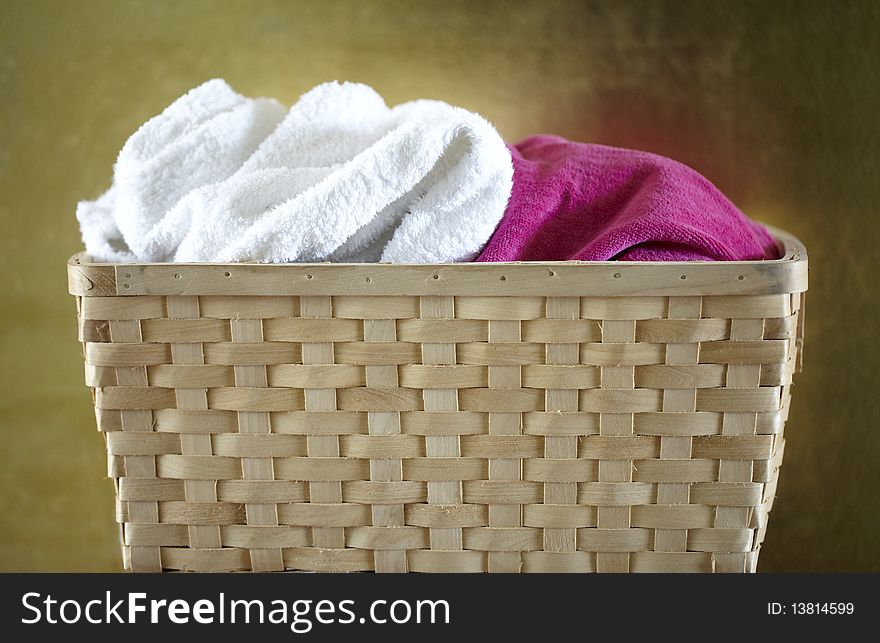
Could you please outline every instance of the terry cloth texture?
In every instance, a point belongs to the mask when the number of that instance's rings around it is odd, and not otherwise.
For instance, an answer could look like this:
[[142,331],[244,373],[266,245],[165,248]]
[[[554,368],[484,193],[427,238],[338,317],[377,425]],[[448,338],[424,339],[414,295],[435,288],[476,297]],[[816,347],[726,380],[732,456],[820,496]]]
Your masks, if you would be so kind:
[[750,220],[704,176],[686,166],[667,158],[645,152],[569,141],[555,136],[538,135],[510,147],[514,165],[514,187],[505,215],[477,261],[625,260],[632,261],[756,260],[777,258],[780,254],[775,241],[762,226]]
[[128,262],[341,261],[444,262],[474,259],[496,228],[511,193],[512,165],[509,152],[497,131],[479,115],[438,101],[418,100],[389,108],[374,90],[359,83],[323,83],[307,93],[288,110],[272,99],[242,97],[221,80],[211,80],[187,93],[133,134],[118,155],[111,189],[96,200],[78,204],[77,214],[87,252],[97,261]]

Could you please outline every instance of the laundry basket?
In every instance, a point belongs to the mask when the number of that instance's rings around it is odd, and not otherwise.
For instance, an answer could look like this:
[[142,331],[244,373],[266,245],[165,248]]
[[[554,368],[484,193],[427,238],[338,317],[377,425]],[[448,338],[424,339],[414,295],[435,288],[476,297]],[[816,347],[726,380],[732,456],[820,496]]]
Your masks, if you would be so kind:
[[68,263],[69,291],[76,297],[88,386],[93,389],[98,428],[106,440],[109,476],[114,480],[125,568],[140,571],[609,572],[754,572],[777,482],[793,372],[799,369],[808,260],[802,244],[783,232],[773,231],[787,252],[776,261],[681,263],[574,262],[418,265],[360,264],[98,264],[79,254]]

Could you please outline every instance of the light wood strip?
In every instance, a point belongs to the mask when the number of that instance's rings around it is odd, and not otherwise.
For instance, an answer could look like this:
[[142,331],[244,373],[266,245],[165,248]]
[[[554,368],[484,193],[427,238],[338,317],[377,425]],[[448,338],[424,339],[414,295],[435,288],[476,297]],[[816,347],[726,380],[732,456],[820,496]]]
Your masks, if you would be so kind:
[[154,432],[114,431],[106,434],[107,448],[108,455],[115,456],[132,456],[174,454],[180,453],[181,445],[181,436]]
[[535,343],[530,344],[511,341],[494,343],[490,341],[489,343],[467,343],[459,344],[457,348],[457,360],[459,364],[474,364],[501,367],[507,366],[512,367],[544,362],[544,345]]
[[496,390],[491,384],[494,371],[501,369],[515,371],[517,375],[516,385],[520,384],[519,375],[520,371],[519,367],[493,366],[489,368],[490,387],[486,389],[481,388],[463,389],[459,391],[459,405],[462,410],[495,413],[517,413],[517,418],[521,412],[545,410],[545,398],[543,390],[500,386]]
[[601,343],[585,343],[580,346],[580,363],[585,364],[591,364],[597,366],[606,366],[610,367],[661,364],[665,362],[665,344],[657,343],[628,343],[605,342]]
[[344,342],[333,344],[336,362],[340,364],[371,365],[381,366],[403,364],[416,364],[420,362],[420,344],[409,342],[375,342]]
[[330,435],[367,434],[367,413],[359,411],[341,411],[328,409],[323,411],[314,410],[277,412],[271,413],[271,425],[274,433],[304,435],[325,436]]
[[[252,437],[270,435],[269,413],[265,411],[240,411],[238,415],[239,425],[239,435]],[[240,457],[244,480],[270,481],[275,479],[273,458],[267,454],[262,457]],[[252,345],[262,343],[263,337],[262,321],[253,319],[235,319],[230,321],[233,342]],[[249,549],[253,571],[279,571],[284,570],[281,547]],[[278,521],[275,503],[248,503],[246,507],[247,525],[277,527]],[[264,387],[268,386],[266,366],[259,365],[234,366],[236,387]]]
[[[455,320],[455,301],[453,297],[420,297],[420,320],[403,321],[397,325],[402,339],[417,333],[432,333],[428,339],[422,338],[422,367],[401,367],[401,386],[411,381],[411,368],[424,370],[437,367],[471,374],[471,379],[463,378],[476,386],[487,386],[489,373],[483,366],[449,366],[456,364],[456,340],[488,341],[488,324],[478,320]],[[460,477],[444,480],[432,479],[436,476],[422,475],[427,481],[428,506],[414,515],[408,505],[405,517],[407,524],[418,524],[419,520],[433,522],[429,526],[430,547],[435,550],[462,551],[462,527],[470,524],[459,515],[456,521],[452,514],[441,517],[433,507],[459,507],[462,500]],[[462,414],[458,412],[458,377],[434,377],[421,381],[424,407],[428,413],[450,413],[454,419]],[[431,459],[459,459],[462,454],[458,434],[445,435],[428,435],[424,437],[426,454]],[[418,473],[407,469],[404,462],[404,476],[408,479],[419,479]],[[478,522],[484,526],[488,521],[488,509]],[[409,427],[404,419],[402,428]],[[476,430],[482,430],[482,420]],[[479,378],[475,384],[474,375]],[[449,386],[451,380],[456,386]]]
[[250,559],[247,549],[233,548],[211,549],[193,549],[170,547],[161,547],[161,553],[163,565],[167,569],[177,571],[204,572],[227,572],[242,571],[250,569]]
[[598,434],[599,430],[599,414],[595,413],[567,412],[553,412],[542,411],[523,413],[523,419],[524,433],[534,435],[557,436],[578,436]]
[[171,356],[169,344],[121,343],[85,343],[85,359],[87,363],[94,366],[125,367],[135,367],[169,363]]
[[458,482],[462,480],[485,480],[488,475],[488,464],[486,458],[473,458],[446,456],[432,456],[424,458],[415,458],[403,460],[403,471],[405,479],[418,481],[439,482],[450,482],[454,491],[458,492],[459,486]]
[[[752,482],[754,471],[753,458],[745,459],[742,450],[729,448],[744,440],[764,440],[767,451],[772,450],[773,436],[756,436],[757,424],[757,413],[753,411],[756,407],[751,405],[746,408],[739,404],[727,403],[720,410],[725,411],[722,427],[722,435],[713,444],[700,443],[701,451],[720,456],[717,481],[722,482]],[[732,364],[727,367],[727,386],[730,392],[754,393],[780,390],[775,388],[760,389],[761,366],[752,364]],[[745,319],[736,318],[731,321],[731,341],[763,343],[764,321],[753,317],[783,316],[787,311],[763,314],[757,312]],[[714,527],[723,530],[748,528],[750,524],[751,509],[742,507],[721,506],[716,511]],[[743,549],[729,549],[727,554],[716,561],[716,570],[720,572],[738,571],[747,565],[745,552],[739,555],[732,553],[751,549],[751,539]],[[766,305],[755,308],[766,313],[769,308],[780,304],[778,296],[752,299],[763,299]],[[731,316],[743,313],[737,306],[738,302],[722,300]],[[773,406],[781,409],[781,399],[769,397],[770,409],[758,406],[756,410],[772,410]],[[785,298],[784,305],[790,305],[790,298]]]
[[[523,367],[524,385],[545,389],[545,410],[550,413],[578,412],[578,388],[597,387],[600,383],[600,370],[595,367],[573,366],[579,364],[579,346],[576,340],[566,343],[548,343],[546,347],[545,366],[539,365]],[[578,458],[578,436],[546,436],[543,441],[543,457],[548,460],[557,459],[563,463]],[[544,491],[544,503],[552,505],[575,505],[577,501],[577,477],[565,481],[545,480]],[[564,320],[571,324],[580,322],[580,300],[576,297],[548,297],[546,301],[546,316],[548,320]],[[552,552],[574,552],[577,548],[577,530],[572,528],[548,528],[543,529],[542,550]],[[597,323],[587,324],[586,328],[593,334],[601,329]],[[525,479],[539,478],[534,470],[526,471],[524,466]],[[590,339],[601,339],[595,336]]]
[[340,503],[325,504],[314,502],[278,504],[279,523],[285,524],[327,529],[369,525],[371,521],[371,510],[368,504]]
[[[454,300],[448,297],[427,296],[420,298],[420,308],[422,317],[418,319],[398,319],[397,324],[397,336],[399,341],[432,344],[444,344],[488,341],[488,322],[481,320],[450,319],[443,317],[426,317],[426,302],[437,302],[433,307],[442,309],[449,308],[454,315]],[[437,314],[447,314],[445,310],[440,310]],[[451,300],[451,304],[443,303]]]
[[84,254],[75,255],[68,263],[68,283],[71,294],[89,297],[107,295],[164,295],[191,294],[223,296],[245,292],[255,295],[302,295],[321,296],[335,294],[413,296],[458,294],[484,298],[488,292],[497,296],[590,296],[605,297],[661,295],[728,295],[733,291],[743,295],[802,292],[807,288],[807,253],[798,240],[780,231],[774,231],[785,246],[786,257],[771,261],[666,263],[572,262],[549,262],[514,264],[468,263],[423,265],[297,264],[130,264],[111,266],[91,263]]
[[216,486],[218,501],[229,502],[263,504],[273,504],[303,502],[308,501],[308,483],[283,480],[231,480],[229,481],[219,481]]
[[488,417],[487,413],[463,411],[456,412],[444,411],[427,411],[401,412],[401,425],[403,433],[428,436],[446,436],[471,435],[488,433]]
[[[631,297],[582,297],[580,315],[583,319],[600,320],[635,320],[667,317],[667,297],[641,297],[633,296]],[[603,342],[607,340],[603,325]]]
[[788,360],[789,344],[787,340],[766,340],[754,341],[738,339],[732,339],[728,341],[714,341],[702,343],[700,347],[700,364],[746,364],[750,365],[780,363]]
[[[536,319],[544,316],[544,301],[542,297],[515,297],[495,296],[491,297],[479,296],[475,297],[467,296],[457,296],[455,300],[455,310],[456,318],[461,319],[495,320],[502,321]],[[490,326],[489,332],[491,340],[492,331]]]
[[317,364],[313,365],[299,364],[281,364],[266,367],[268,385],[273,387],[312,388],[345,388],[366,386],[365,368],[357,366],[338,364]]
[[704,317],[717,317],[735,319],[759,319],[788,316],[791,312],[790,295],[786,293],[774,295],[750,295],[746,296],[736,295],[708,296],[703,298],[703,308],[702,313]]
[[[101,320],[116,321],[164,318],[166,314],[164,296],[142,296],[135,299],[127,297],[114,297],[86,296],[81,299],[80,317],[85,320]],[[133,333],[127,334],[122,330],[126,325],[116,325],[116,338],[112,341],[128,341],[137,342],[142,341],[139,326],[137,334]],[[133,329],[135,326],[127,326]],[[126,336],[131,339],[126,340]]]
[[[721,386],[724,367],[719,365],[698,365],[700,346],[698,342],[703,338],[713,338],[708,334],[706,321],[716,322],[724,320],[701,320],[703,298],[693,296],[669,297],[669,321],[692,325],[694,332],[689,335],[681,333],[675,342],[667,340],[666,365],[638,367],[635,374],[637,386],[666,389],[663,393],[663,414],[694,413],[696,408],[696,389],[700,388]],[[687,529],[667,528],[662,524],[655,527],[653,547],[654,551],[677,552],[687,551],[689,535]],[[660,458],[664,460],[690,459],[692,454],[693,437],[688,435],[662,435],[660,439]],[[662,482],[658,484],[657,503],[686,506],[690,500],[690,485],[685,482]],[[717,331],[729,332],[729,324],[725,323],[723,328],[717,323]]]
[[[159,312],[164,316],[164,301],[158,302],[145,302],[140,306],[134,306],[130,312],[134,319],[111,320],[108,325],[112,342],[133,343],[142,341],[140,325],[137,316]],[[128,564],[133,571],[154,572],[161,571],[163,564],[159,547],[133,545],[128,548]],[[119,413],[122,431],[139,433],[152,431],[152,413],[149,406],[135,405],[134,410],[123,404]],[[155,455],[136,455],[122,457],[123,469],[119,477],[156,478],[159,474]],[[159,522],[158,502],[154,501],[128,501],[126,505],[128,522],[144,524],[155,524]],[[119,386],[145,387],[148,383],[145,367],[116,368],[116,379]],[[92,307],[95,314],[111,312],[121,308],[115,300]],[[89,310],[86,297],[83,303],[83,314]],[[96,406],[101,407],[100,401],[96,397]],[[155,310],[160,304],[161,311]]]
[[[503,361],[488,368],[488,389],[467,389],[459,391],[459,402],[462,409],[488,411],[489,436],[516,436],[522,434],[522,411],[543,410],[544,404],[543,391],[522,389],[522,378],[520,365],[515,361],[507,364]],[[492,306],[485,315],[489,320],[489,347],[496,343],[505,346],[530,346],[516,343],[521,341],[521,324],[519,320],[543,316],[543,300],[521,299],[519,304],[506,300],[492,300]],[[506,527],[522,527],[522,513],[521,504],[498,504],[489,502],[489,527],[501,528]],[[493,481],[518,481],[522,479],[522,461],[518,458],[489,458],[488,480]],[[493,551],[488,554],[488,568],[490,572],[512,573],[519,572],[522,565],[521,553],[517,551]],[[476,299],[465,299],[465,305],[472,314],[478,314]],[[462,317],[461,305],[463,298],[456,298],[457,314]]]
[[154,427],[156,431],[176,433],[218,433],[238,432],[237,414],[231,411],[217,410],[183,410],[174,408],[154,409]]
[[[275,296],[237,295],[200,296],[200,313],[202,318],[236,319],[260,319],[297,317],[300,311],[299,303],[296,297]],[[183,274],[179,268],[177,274]],[[238,292],[249,292],[244,289]]]
[[305,401],[305,395],[302,389],[255,387],[246,387],[241,384],[234,387],[214,388],[208,390],[208,405],[212,409],[232,411],[267,412],[274,411],[295,411],[304,409]]
[[[446,390],[483,387],[487,386],[488,380],[488,374],[487,367],[479,366],[454,365],[454,362],[445,362],[452,365],[435,365],[430,361],[423,365],[406,365],[399,368],[399,381],[401,387],[424,389]],[[434,353],[443,350],[447,352],[451,351],[451,359],[454,360],[455,344],[447,344],[427,343],[422,345],[423,354],[422,360],[440,359]],[[452,395],[457,398],[457,394],[453,391]],[[456,409],[436,409],[440,410],[458,410]],[[426,349],[429,354],[426,358],[425,354]]]
[[374,571],[372,552],[367,550],[332,548],[308,547],[304,548],[286,548],[282,550],[285,568],[315,572],[337,572]]
[[[243,340],[239,342],[220,342],[204,344],[205,363],[238,366],[260,366],[297,363],[301,361],[301,345],[296,343],[256,341],[249,342]],[[230,320],[240,324],[247,321],[257,323],[261,320]]]
[[[603,365],[601,369],[601,389],[580,391],[580,410],[599,412],[599,437],[632,436],[634,432],[634,412],[658,410],[662,392],[648,389],[634,390],[634,367],[625,359],[617,366]],[[635,346],[636,319],[666,315],[667,303],[666,298],[637,298],[630,302],[623,303],[612,300],[582,301],[581,316],[597,316],[597,308],[602,315],[602,343],[620,347]],[[633,484],[633,460],[599,460],[598,483],[579,483],[581,490],[591,489],[593,485],[611,484],[624,486]],[[599,529],[627,529],[631,527],[629,506],[616,506],[603,504],[598,506],[597,525]],[[596,551],[597,571],[618,573],[630,571],[630,552]]]
[[[187,369],[205,368],[202,343],[183,341],[195,339],[191,328],[188,333],[178,333],[179,343],[173,343],[170,350],[173,364]],[[199,322],[200,313],[198,296],[172,296],[165,299],[169,320],[152,320],[167,322],[167,325],[183,322]],[[219,527],[215,525],[191,525],[187,527],[190,547],[198,549],[220,548],[223,544]],[[180,433],[179,437],[181,446],[181,456],[209,456],[213,455],[211,435],[204,433]],[[185,501],[196,503],[217,503],[217,497],[214,482],[209,480],[184,480]],[[204,411],[208,409],[207,393],[206,388],[176,388],[177,408],[183,410]],[[153,373],[161,380],[161,372]],[[150,381],[155,385],[159,385],[158,381]],[[199,378],[194,378],[194,384]]]
[[679,306],[671,300],[686,300],[691,298],[683,297],[670,298],[670,319],[653,319],[637,321],[636,332],[636,342],[684,344],[690,344],[699,342],[723,340],[729,339],[730,325],[730,320],[722,318],[703,319],[697,318],[673,318],[672,308]]
[[[545,445],[546,439],[540,436],[530,436],[518,434],[493,434],[489,435],[466,435],[459,438],[462,456],[467,457],[511,459],[521,459],[533,457],[540,457],[545,451]],[[570,457],[576,457],[576,451]]]
[[362,325],[357,319],[323,319],[301,318],[268,318],[263,320],[263,329],[265,341],[307,343],[359,341],[363,340]]
[[[370,436],[400,436],[401,430],[399,410],[417,410],[421,401],[418,391],[398,388],[398,374],[396,365],[369,365],[365,367],[367,389],[350,389],[338,392],[349,394],[355,391],[363,391],[369,398],[359,398],[352,407],[368,411],[368,428]],[[365,307],[367,311],[363,314],[364,336],[365,342],[396,342],[396,330],[394,318],[399,316],[414,317],[418,315],[418,302],[412,298],[400,298],[401,302],[387,301],[383,297],[380,303],[359,302],[350,309],[353,314]],[[407,572],[406,553],[395,543],[393,547],[374,550],[374,568],[377,573]],[[388,458],[384,456],[370,459],[370,482],[398,482],[403,480],[401,458]],[[402,503],[390,505],[372,505],[372,524],[374,528],[389,527],[404,527],[404,507]],[[341,394],[338,400],[339,408],[346,408],[347,398]],[[393,397],[386,401],[382,394],[387,390],[393,392]],[[383,401],[378,405],[372,401],[374,397]],[[347,301],[354,298],[341,298]]]
[[[415,318],[419,316],[419,303],[417,298],[402,296],[346,296],[334,296],[334,317],[340,319],[348,318],[358,320],[382,320]],[[370,341],[367,336],[365,324],[364,329],[364,337],[366,341]]]
[[[427,527],[438,531],[438,536],[444,536],[453,531],[457,532],[463,527],[488,526],[488,508],[484,505],[446,504],[430,503],[428,504],[410,504],[405,507],[406,524]],[[435,549],[445,549],[432,544],[431,547]],[[429,497],[430,495],[430,482],[429,484]]]
[[540,504],[528,504],[523,507],[523,525],[546,528],[571,528],[596,527],[597,521],[597,507],[579,504],[554,505],[544,503]]
[[[147,367],[148,377],[151,386],[174,388],[179,390],[189,388],[197,388],[201,390],[211,387],[229,387],[235,384],[233,367],[217,365],[189,364],[177,363],[176,358],[173,364],[164,364]],[[190,344],[172,344],[172,355],[175,350],[175,346],[186,346]],[[198,353],[200,360],[202,354],[200,344],[195,344],[198,348]]]
[[587,552],[568,552],[560,553],[556,552],[535,551],[522,553],[523,563],[523,572],[528,573],[587,573],[596,571],[595,560],[595,555]]
[[[601,341],[601,327],[600,322],[593,320],[584,320],[576,316],[568,318],[554,318],[526,320],[522,324],[522,338],[523,342],[545,343],[549,344],[560,343],[564,344],[597,342]],[[548,298],[548,300],[568,300],[572,298]]]
[[[523,387],[553,390],[569,390],[591,388],[598,387],[600,382],[600,368],[593,366],[567,365],[557,365],[548,361],[552,359],[562,359],[559,355],[567,353],[578,354],[578,344],[547,344],[547,364],[540,364],[526,365],[522,367]],[[577,399],[577,394],[573,391],[573,397]]]
[[[667,364],[654,366],[635,366],[635,385],[639,388],[662,389],[681,389],[714,388],[724,385],[727,370],[724,365],[708,364],[696,364],[699,346],[696,344],[668,344],[667,349]],[[687,365],[682,364],[683,361],[693,359],[691,363]]]
[[[311,502],[333,504],[343,502],[341,480],[347,478],[337,477],[335,479],[303,478],[310,481],[309,486]],[[299,300],[300,313],[303,318],[323,321],[333,319],[333,304],[330,296],[303,296]],[[305,411],[312,412],[336,411],[336,388],[311,388],[304,390]],[[326,434],[310,434],[307,438],[309,458],[331,458],[339,456],[338,436],[332,433]],[[326,341],[302,343],[302,363],[306,365],[317,364],[333,364],[335,356],[334,344]],[[335,550],[345,548],[344,533],[340,526],[312,527],[312,543],[314,547],[331,549]],[[318,562],[309,560],[302,563],[315,566]],[[285,556],[285,565],[289,566],[290,562]],[[350,363],[343,359],[340,363]],[[276,464],[276,476],[278,471]]]
[[[110,410],[147,412],[151,410],[172,409],[176,407],[176,397],[173,389],[151,387],[146,385],[145,367],[127,367],[117,369],[117,379],[127,382],[143,381],[144,385],[138,386],[121,385],[117,386],[108,386],[95,390],[95,405],[98,410]],[[132,377],[119,378],[118,374],[124,370],[132,374]],[[136,373],[143,375],[135,377]]]
[[[171,308],[176,306],[175,313],[176,317],[167,319],[147,319],[142,321],[143,341],[161,343],[187,343],[226,342],[231,341],[231,333],[229,324],[226,320],[218,319],[206,319],[197,317],[182,317],[184,311],[180,309],[180,304],[169,303],[169,318],[172,314]],[[167,301],[174,302],[192,301],[192,297],[169,297]],[[198,312],[198,297],[190,306]]]

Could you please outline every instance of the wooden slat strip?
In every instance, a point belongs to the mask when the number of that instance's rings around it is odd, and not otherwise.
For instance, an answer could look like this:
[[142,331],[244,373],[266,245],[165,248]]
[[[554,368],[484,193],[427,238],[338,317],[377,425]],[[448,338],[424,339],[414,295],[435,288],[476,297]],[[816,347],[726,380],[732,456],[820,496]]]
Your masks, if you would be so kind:
[[[522,434],[522,411],[544,409],[543,391],[522,389],[522,377],[519,362],[513,361],[507,364],[501,360],[500,365],[490,365],[488,369],[488,389],[467,389],[459,392],[459,401],[461,408],[469,410],[488,411],[489,436],[514,436]],[[482,346],[491,347],[496,343],[508,346],[530,346],[521,342],[521,319],[543,317],[543,300],[523,299],[518,305],[511,301],[495,303],[483,316],[489,319],[489,343]],[[505,503],[489,502],[489,527],[522,527],[522,512],[521,503]],[[522,460],[515,458],[489,458],[488,477],[490,481],[522,481]],[[506,573],[519,572],[523,564],[520,551],[490,551],[487,562],[489,571]],[[479,316],[477,299],[465,299],[468,314]],[[461,317],[462,298],[456,298],[457,314]],[[527,392],[532,398],[527,400],[521,394]]]
[[[134,545],[124,548],[128,564],[133,571],[154,572],[161,571],[163,564],[159,547]],[[152,411],[148,405],[135,405],[133,409],[122,403],[120,407],[121,430],[127,432],[144,432],[152,430]],[[121,476],[114,476],[111,470],[111,477],[155,478],[158,474],[156,456],[145,455],[143,456],[124,456],[122,460],[124,469]],[[110,320],[109,325],[112,342],[135,343],[142,340],[140,322],[136,319],[130,319],[124,315],[114,315],[123,316],[121,320]],[[159,524],[158,502],[154,501],[127,501],[127,522],[141,524]],[[116,367],[116,382],[121,386],[144,387],[148,384],[146,367]],[[136,307],[130,311],[132,316],[145,314],[144,310],[151,310],[151,314],[164,315],[164,301],[144,303],[140,308]],[[115,306],[92,307],[96,314],[109,313],[119,309]],[[91,298],[85,298],[84,304]],[[84,311],[89,307],[84,305]],[[154,309],[161,306],[161,310]]]
[[[258,346],[263,342],[262,319],[234,319],[230,321],[232,342],[243,345]],[[265,456],[257,457],[246,456],[241,457],[242,477],[244,481],[271,481],[275,479],[273,458]],[[240,436],[268,436],[270,432],[270,420],[268,411],[250,411],[244,410],[238,412],[239,431]],[[280,571],[284,569],[281,547],[261,547],[253,546],[249,551],[253,571]],[[247,526],[271,527],[279,525],[276,504],[250,502],[245,505]],[[265,365],[234,365],[236,387],[264,388],[268,386],[267,369]]]
[[[201,342],[183,341],[195,339],[196,335],[183,333],[176,337],[182,341],[172,343],[170,350],[173,364],[178,367],[189,368],[204,368],[204,358]],[[198,297],[190,296],[173,296],[166,299],[168,320],[152,320],[156,322],[163,322],[166,326],[199,319],[200,314]],[[206,550],[223,546],[219,527],[215,525],[188,525],[189,547]],[[185,456],[213,456],[211,435],[207,433],[179,433],[181,448],[180,453]],[[203,411],[208,409],[206,388],[196,387],[192,383],[185,387],[176,388],[177,409]],[[185,498],[187,502],[202,503],[218,502],[214,481],[202,480],[184,480]],[[161,380],[161,373],[157,373],[158,377],[151,384],[158,385]]]
[[[604,365],[601,369],[601,389],[582,391],[580,409],[599,412],[599,436],[632,436],[634,431],[634,412],[656,410],[659,402],[656,398],[661,392],[642,388],[640,398],[646,398],[646,393],[650,394],[650,399],[636,401],[634,387],[634,367],[625,361],[618,366]],[[582,301],[581,316],[595,316],[597,307],[605,318],[602,324],[602,342],[618,346],[626,346],[635,341],[636,319],[666,314],[667,304],[666,299],[642,298],[629,303],[613,305],[609,302],[600,307],[596,301]],[[634,467],[632,460],[599,460],[598,483],[632,484]],[[631,527],[629,505],[616,506],[598,506],[597,527],[601,529],[627,529]],[[631,567],[630,552],[596,551],[596,569],[600,572],[629,572]],[[580,483],[581,488],[592,483]],[[621,402],[632,399],[632,403]]]
[[[762,341],[764,330],[764,320],[753,317],[772,317],[785,315],[787,311],[773,310],[780,302],[776,296],[762,298],[767,303],[746,318],[734,318],[731,322],[731,342],[770,343]],[[757,413],[740,404],[729,403],[718,409],[724,411],[722,436],[755,436],[757,429]],[[741,389],[743,393],[755,393],[778,390],[773,388],[760,389],[761,365],[733,362],[727,368],[727,389],[734,394]],[[718,482],[751,482],[753,478],[753,461],[742,459],[721,459],[719,463]],[[717,508],[714,527],[721,529],[748,528],[752,512],[751,508],[723,506]],[[731,551],[716,559],[716,571],[723,572],[745,571],[748,564],[748,554]],[[725,310],[732,316],[742,316],[742,310],[734,298],[717,298],[716,307]],[[780,409],[781,403],[777,393],[775,407]],[[767,410],[764,403],[757,410]],[[770,403],[772,409],[774,400],[771,396]]]
[[[496,296],[593,296],[597,297],[687,295],[748,295],[801,292],[807,288],[807,255],[799,241],[780,232],[786,246],[786,257],[773,261],[663,263],[575,262],[549,262],[516,264],[466,263],[422,265],[297,264],[122,264],[115,266],[92,264],[81,254],[68,261],[69,292],[88,297],[95,294],[168,295],[192,294],[226,296],[231,292],[248,293],[252,296],[333,295],[447,296],[452,294],[482,298],[489,293]],[[684,271],[688,279],[679,280]]]
[[[394,391],[394,397],[390,400],[397,400],[397,394],[404,392],[412,396],[412,403],[399,405],[394,403],[382,404],[378,406],[359,400],[357,407],[369,410],[375,408],[384,409],[368,412],[368,428],[370,436],[389,436],[400,435],[401,429],[399,410],[419,408],[420,398],[417,391],[398,388],[398,375],[396,365],[370,365],[365,367],[367,388],[361,389],[366,393]],[[396,298],[393,303],[384,298],[379,302],[364,301],[360,297],[350,310],[352,314],[361,309],[368,311],[363,320],[365,342],[396,342],[395,316],[418,316],[418,300],[414,298]],[[371,458],[369,480],[379,482],[397,482],[403,480],[401,458]],[[374,550],[374,567],[376,572],[383,573],[406,572],[406,552],[396,547]],[[372,527],[401,527],[405,524],[404,504],[372,505]],[[360,389],[338,390],[339,407],[343,409],[346,399],[343,394]]]
[[[700,345],[693,337],[707,336],[694,333],[686,337],[685,341],[667,342],[666,365],[655,367],[637,367],[635,375],[636,385],[663,389],[663,414],[692,413],[696,408],[696,389],[705,386],[720,386],[723,367],[698,366]],[[699,322],[702,312],[702,298],[694,296],[669,298],[669,321],[679,321],[695,325]],[[658,528],[654,532],[653,550],[664,552],[687,552],[689,534],[687,529]],[[660,437],[660,460],[690,459],[692,454],[693,437],[688,435],[665,435]],[[687,507],[690,500],[690,485],[685,482],[662,482],[658,484],[657,504],[681,505]]]
[[[422,379],[416,382],[421,386],[425,411],[429,413],[449,413],[454,418],[459,416],[457,385],[462,381],[457,375],[463,371],[478,375],[480,385],[488,385],[488,371],[480,366],[456,366],[456,343],[441,340],[455,339],[456,335],[441,332],[434,335],[430,341],[422,341],[422,367],[400,367],[402,387],[408,385],[413,375],[422,374]],[[455,320],[455,301],[453,297],[420,297],[420,326],[416,327],[410,322],[409,329],[438,330],[441,324],[457,324],[450,329],[471,329],[471,338],[478,340],[488,340],[488,324],[474,320]],[[427,508],[422,514],[432,511],[432,507],[460,506],[462,501],[461,483],[457,479],[427,481]],[[440,524],[429,525],[430,549],[449,551],[462,551],[462,524],[447,525],[444,521],[435,521]],[[448,435],[424,435],[426,455],[432,460],[424,459],[425,463],[438,459],[461,458],[460,436],[452,432]],[[423,377],[427,370],[433,368],[451,369],[456,372],[450,377]],[[416,472],[408,471],[404,462],[404,476],[408,478],[416,476]],[[397,328],[407,329],[406,322],[400,321]],[[449,381],[454,382],[455,386],[445,387]],[[411,516],[408,512],[406,521],[409,525]],[[487,511],[483,524],[489,519]]]
[[[303,318],[322,320],[332,320],[333,316],[332,298],[328,296],[309,296],[300,298],[300,313]],[[336,411],[336,388],[311,388],[304,391],[304,403],[306,412]],[[310,498],[312,503],[323,503],[334,504],[343,502],[341,477],[335,481],[309,481]],[[302,343],[302,363],[307,365],[312,364],[334,364],[334,343],[325,341]],[[339,457],[338,435],[332,433],[308,435],[307,442],[309,457]],[[312,527],[312,543],[315,547],[339,550],[344,548],[344,531],[340,526]],[[290,563],[285,558],[285,566]]]
[[[545,389],[545,410],[550,413],[578,411],[578,390],[572,390],[571,384],[576,384],[578,388],[599,386],[600,369],[593,367],[573,366],[579,364],[579,346],[577,342],[563,343],[558,342],[566,335],[560,335],[546,345],[545,368],[538,365],[523,368],[524,386],[541,383]],[[573,528],[556,528],[548,527],[543,530],[542,550],[552,552],[573,552],[577,550],[577,531]],[[548,297],[546,301],[546,316],[548,320],[565,320],[571,323],[579,323],[581,301],[576,297]],[[544,440],[544,458],[566,460],[578,458],[578,436],[546,436]],[[577,501],[577,481],[548,481],[544,485],[544,504],[563,505],[575,505]],[[553,365],[565,365],[554,368],[553,374],[560,373],[560,369],[574,369],[583,374],[581,381],[571,382],[571,377],[565,380],[548,376]],[[560,386],[569,382],[569,386]]]

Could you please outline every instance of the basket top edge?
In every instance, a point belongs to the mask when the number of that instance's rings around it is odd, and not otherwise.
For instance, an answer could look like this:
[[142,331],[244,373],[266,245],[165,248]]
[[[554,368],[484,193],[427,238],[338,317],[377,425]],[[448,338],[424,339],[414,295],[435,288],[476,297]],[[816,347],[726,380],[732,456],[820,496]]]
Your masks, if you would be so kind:
[[324,268],[335,266],[343,267],[398,266],[417,268],[451,267],[467,269],[513,266],[601,266],[605,267],[620,266],[677,266],[688,267],[709,265],[744,266],[781,264],[793,261],[807,261],[806,249],[800,240],[785,231],[765,225],[775,239],[781,243],[784,250],[783,256],[777,259],[731,261],[715,262],[672,261],[666,262],[618,261],[590,261],[568,260],[499,262],[412,263],[400,263],[312,262],[281,263],[239,262],[232,263],[214,262],[185,263],[155,262],[117,263],[91,261],[85,251],[76,252],[68,259],[68,264],[83,267],[127,267],[174,266],[181,267],[210,266],[214,267],[231,266],[257,266],[275,269],[289,268],[294,267],[298,269],[316,266]]
[[[267,295],[330,294],[415,295],[471,294],[573,296],[764,294],[803,292],[807,286],[807,252],[802,243],[790,233],[767,226],[784,250],[784,256],[773,260],[699,262],[550,261],[528,262],[413,264],[372,263],[104,263],[91,261],[85,252],[75,253],[68,261],[69,293],[79,296],[241,294]],[[478,281],[466,285],[463,278]]]

